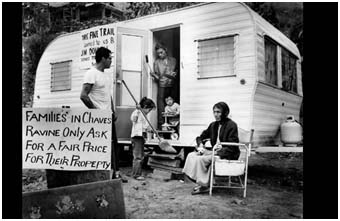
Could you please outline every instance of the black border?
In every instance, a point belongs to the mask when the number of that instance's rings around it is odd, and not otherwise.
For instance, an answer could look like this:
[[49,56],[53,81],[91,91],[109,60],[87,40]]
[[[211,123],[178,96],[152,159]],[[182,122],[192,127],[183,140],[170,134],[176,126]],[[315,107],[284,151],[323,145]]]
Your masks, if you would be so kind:
[[338,50],[338,3],[309,3],[303,3],[304,9],[304,55],[303,66],[304,120],[304,191],[303,196],[304,218],[313,218],[317,219],[326,218],[331,218],[336,219],[338,216],[338,166],[338,129],[337,125],[338,119],[338,83]]
[[22,19],[22,11],[20,2],[13,3],[3,2],[2,7],[2,74],[2,132],[2,218],[21,218],[22,198],[22,180],[21,176],[22,172],[22,132],[21,120],[22,86],[21,82],[22,76],[22,33],[21,29]]
[[[338,138],[338,130],[337,126],[338,114],[337,100],[338,96],[338,75],[337,71],[338,57],[338,19],[337,15],[338,3],[304,3],[304,50],[303,73],[304,113],[304,200],[304,218],[338,218],[338,212]],[[22,56],[21,19],[22,10],[20,2],[13,3],[3,2],[2,6],[2,54],[3,58],[2,65],[2,118],[3,122],[2,127],[2,210],[3,218],[21,218],[22,177],[21,179],[22,163],[21,109],[22,91],[21,79],[22,67]]]

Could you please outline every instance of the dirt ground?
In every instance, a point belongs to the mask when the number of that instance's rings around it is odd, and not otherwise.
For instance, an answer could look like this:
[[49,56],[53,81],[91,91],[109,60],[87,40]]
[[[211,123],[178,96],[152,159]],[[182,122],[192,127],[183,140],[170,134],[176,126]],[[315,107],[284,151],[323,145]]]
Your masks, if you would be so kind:
[[[131,219],[182,218],[190,219],[203,218],[207,219],[218,218],[223,219],[236,218],[240,219],[255,218],[283,218],[302,218],[303,204],[302,158],[302,154],[258,154],[251,157],[249,169],[249,174],[247,194],[246,199],[242,198],[242,191],[234,189],[233,190],[219,189],[214,190],[211,198],[209,194],[195,195],[190,194],[194,184],[189,181],[177,180],[171,180],[167,181],[153,176],[152,170],[146,168],[144,171],[146,177],[146,181],[139,181],[132,179],[129,175],[132,167],[124,167],[121,169],[128,179],[128,183],[123,183],[123,190],[125,199],[126,217]],[[23,192],[28,192],[47,189],[46,179],[44,170],[23,170]]]

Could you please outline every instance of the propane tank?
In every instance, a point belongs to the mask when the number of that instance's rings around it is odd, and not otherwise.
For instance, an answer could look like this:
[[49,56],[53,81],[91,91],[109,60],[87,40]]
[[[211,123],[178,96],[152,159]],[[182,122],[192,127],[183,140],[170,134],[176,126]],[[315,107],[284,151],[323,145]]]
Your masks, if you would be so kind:
[[288,115],[285,122],[281,124],[280,128],[281,134],[281,141],[283,142],[284,146],[295,146],[302,141],[302,128],[300,124],[296,122],[293,115]]

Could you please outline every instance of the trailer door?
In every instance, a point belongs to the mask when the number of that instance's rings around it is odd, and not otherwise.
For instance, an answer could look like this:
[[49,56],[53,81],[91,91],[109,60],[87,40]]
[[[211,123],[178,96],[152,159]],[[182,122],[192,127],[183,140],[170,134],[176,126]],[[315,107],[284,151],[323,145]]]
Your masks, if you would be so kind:
[[124,86],[120,81],[124,80],[137,101],[139,102],[143,96],[147,96],[148,80],[147,70],[144,56],[147,54],[148,45],[148,32],[149,31],[118,27],[117,30],[118,36],[117,34],[116,78],[115,84],[116,88],[116,97],[115,101],[116,105],[116,113],[118,118],[116,122],[117,136],[119,138],[130,138],[131,128],[132,124],[130,120],[131,113],[132,113],[136,106],[134,101]]

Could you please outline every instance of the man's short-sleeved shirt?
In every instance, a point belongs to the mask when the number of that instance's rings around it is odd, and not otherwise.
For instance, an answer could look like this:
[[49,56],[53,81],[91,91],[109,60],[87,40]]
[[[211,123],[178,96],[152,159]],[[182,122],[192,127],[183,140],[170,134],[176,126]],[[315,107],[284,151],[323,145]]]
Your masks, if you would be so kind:
[[92,88],[88,96],[91,100],[94,105],[97,109],[102,109],[111,110],[111,93],[112,95],[111,89],[112,89],[110,77],[109,77],[108,73],[102,72],[93,67],[91,69],[86,72],[84,77],[83,84],[93,84]]

